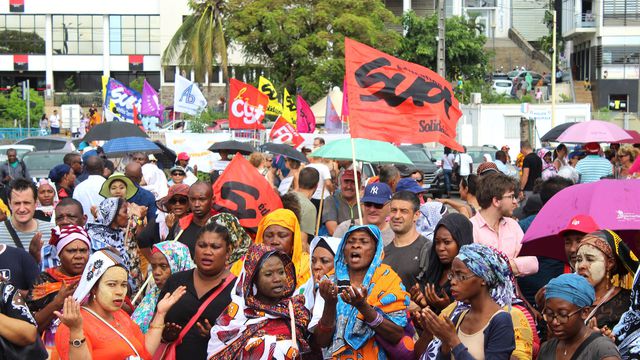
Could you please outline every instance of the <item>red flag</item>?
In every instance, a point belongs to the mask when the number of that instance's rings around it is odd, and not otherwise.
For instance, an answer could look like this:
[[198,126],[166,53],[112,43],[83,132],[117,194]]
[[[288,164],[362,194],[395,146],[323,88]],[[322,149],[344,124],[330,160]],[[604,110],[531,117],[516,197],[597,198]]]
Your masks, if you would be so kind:
[[297,131],[300,133],[314,133],[316,126],[316,121],[315,116],[310,107],[308,103],[299,95],[297,97]]
[[292,142],[294,148],[296,148],[304,142],[304,139],[293,126],[292,124],[287,121],[280,115],[277,120],[274,124],[270,133],[270,138],[273,140],[281,143]]
[[265,129],[262,123],[269,100],[268,96],[262,93],[255,87],[232,78],[230,81],[230,93],[231,103],[229,107],[229,129]]
[[401,60],[345,37],[345,60],[350,130],[352,137],[373,139],[395,143],[415,143],[438,142],[453,149],[462,150],[461,146],[455,141],[457,122],[462,114],[449,82],[434,72],[422,66]]
[[222,174],[212,186],[215,200],[214,208],[219,211],[229,212],[238,218],[242,226],[251,229],[256,229],[262,217],[274,210],[282,207],[282,203],[278,195],[267,181],[247,159],[238,154],[230,162]]

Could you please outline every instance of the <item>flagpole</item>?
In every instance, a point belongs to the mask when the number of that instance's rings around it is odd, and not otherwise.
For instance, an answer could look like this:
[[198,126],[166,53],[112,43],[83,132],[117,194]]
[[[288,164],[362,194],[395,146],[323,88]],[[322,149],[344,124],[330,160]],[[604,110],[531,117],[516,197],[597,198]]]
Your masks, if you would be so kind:
[[357,202],[358,214],[361,226],[362,224],[363,226],[362,212],[360,202],[360,185],[358,176],[358,172],[356,159],[355,148],[355,142],[353,137],[351,137],[352,160],[352,164],[354,172],[354,179],[356,187],[356,198]]
[[315,236],[317,237],[319,233],[320,224],[322,215],[324,198],[325,190],[325,184],[323,180],[323,182],[321,196],[320,203],[318,211],[316,223]]

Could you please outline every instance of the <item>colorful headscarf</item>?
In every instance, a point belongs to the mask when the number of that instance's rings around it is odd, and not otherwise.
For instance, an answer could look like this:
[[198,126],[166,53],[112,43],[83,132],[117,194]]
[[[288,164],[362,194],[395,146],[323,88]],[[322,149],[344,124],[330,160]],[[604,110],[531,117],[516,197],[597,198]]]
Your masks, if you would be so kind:
[[309,255],[303,251],[303,247],[299,222],[296,216],[291,210],[285,209],[277,209],[263,217],[259,224],[255,240],[255,244],[261,244],[264,242],[263,237],[265,230],[272,225],[279,225],[293,232],[293,251],[291,258],[296,270],[297,278],[297,283],[301,285],[306,283],[310,277],[309,266]]
[[[296,288],[296,278],[294,265],[289,257],[280,251],[264,245],[252,245],[249,249],[244,264],[244,268],[231,293],[231,302],[224,313],[220,315],[212,329],[208,347],[208,358],[228,360],[251,356],[251,358],[262,359],[264,355],[269,354],[267,358],[284,359],[287,354],[300,352],[292,349],[298,345],[291,342],[289,302],[293,305],[296,329],[296,336],[301,351],[307,351],[309,347],[306,341],[306,330],[310,317],[308,310],[304,306],[304,298],[301,294],[293,296]],[[268,304],[258,300],[255,282],[261,265],[272,256],[280,258],[284,265],[286,276],[285,291],[281,300],[275,304]]]
[[49,206],[43,206],[37,198],[36,205],[36,210],[39,210],[43,212],[47,215],[52,217],[52,222],[54,221],[53,218],[55,214],[54,210],[59,201],[59,198],[56,186],[51,180],[46,178],[42,178],[36,183],[38,190],[42,186],[47,185],[52,187],[54,193],[53,204]]
[[232,264],[242,258],[247,253],[252,241],[250,237],[234,215],[227,213],[220,213],[210,217],[206,224],[215,223],[226,228],[229,234],[231,242],[231,254],[226,264]]
[[583,277],[574,273],[569,274],[563,274],[549,281],[545,288],[545,300],[552,298],[559,298],[569,302],[579,307],[591,306],[595,301],[595,291],[592,285]]
[[638,259],[625,242],[614,232],[610,230],[600,230],[588,234],[583,237],[578,248],[585,245],[591,245],[603,252],[606,257],[616,263],[616,268],[612,274],[622,276],[628,273],[634,274],[640,263],[639,263]]
[[103,249],[93,253],[90,257],[81,277],[80,281],[72,297],[78,302],[85,303],[91,290],[108,269],[115,266],[120,266],[126,269],[124,264],[120,256],[107,249]]
[[537,153],[541,160],[542,166],[542,176],[543,180],[545,180],[557,174],[557,171],[553,163],[553,161],[547,163],[544,159],[544,158],[547,154],[551,152],[551,150],[545,148],[541,148]]
[[514,295],[514,287],[511,280],[512,274],[508,262],[496,251],[492,247],[476,243],[462,246],[456,258],[462,261],[472,273],[484,280],[490,290],[491,297],[495,300],[498,305],[503,306],[511,305]]
[[431,201],[425,203],[420,206],[420,216],[416,223],[416,227],[418,231],[422,235],[431,241],[433,240],[435,229],[438,223],[447,212],[447,208],[441,202],[435,201]]
[[[163,254],[167,260],[172,274],[193,269],[195,266],[187,246],[177,241],[165,241],[154,245],[152,249],[152,253],[159,252]],[[161,289],[156,286],[154,281],[146,294],[131,316],[132,320],[139,325],[142,332],[145,333],[148,331],[148,326],[153,318]]]
[[[399,276],[387,265],[382,263],[383,257],[383,241],[379,228],[374,225],[361,225],[351,227],[344,236],[335,257],[335,277],[336,281],[350,282],[348,267],[344,254],[344,247],[351,234],[357,231],[365,231],[372,235],[376,243],[376,251],[362,282],[362,286],[368,289],[367,302],[372,306],[386,319],[403,328],[407,325],[406,311],[410,303],[409,296],[404,287]],[[353,352],[366,350],[366,354],[358,353],[365,358],[370,358],[370,350],[374,350],[378,360],[387,358],[386,352],[378,346],[374,337],[376,332],[364,322],[356,308],[346,303],[339,296],[336,311],[336,328],[330,350],[335,357],[350,347]],[[374,338],[374,346],[368,349],[366,345]],[[358,358],[355,354],[352,358]]]
[[91,243],[88,234],[84,228],[76,225],[66,225],[61,227],[57,226],[51,229],[51,236],[49,244],[55,246],[58,258],[65,245],[66,246],[75,240],[79,240],[85,243],[90,250],[91,248]]
[[119,210],[120,206],[123,201],[122,199],[115,197],[110,197],[105,199],[99,204],[98,209],[97,220],[100,225],[110,226],[115,219]]

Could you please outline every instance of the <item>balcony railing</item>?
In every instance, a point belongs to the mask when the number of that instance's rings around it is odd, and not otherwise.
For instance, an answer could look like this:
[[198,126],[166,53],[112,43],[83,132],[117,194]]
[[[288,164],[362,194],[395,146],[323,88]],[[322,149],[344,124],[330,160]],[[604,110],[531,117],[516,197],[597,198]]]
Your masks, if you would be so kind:
[[596,19],[594,14],[590,13],[584,13],[580,14],[575,14],[576,19],[576,23],[575,24],[576,28],[595,28],[596,26]]

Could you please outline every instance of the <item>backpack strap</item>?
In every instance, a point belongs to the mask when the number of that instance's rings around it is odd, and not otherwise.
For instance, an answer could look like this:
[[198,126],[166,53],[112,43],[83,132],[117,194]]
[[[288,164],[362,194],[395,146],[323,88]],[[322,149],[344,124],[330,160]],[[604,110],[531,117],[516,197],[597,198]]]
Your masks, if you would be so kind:
[[17,248],[25,250],[24,249],[24,247],[20,239],[12,225],[10,220],[8,219],[4,221],[4,223],[15,244]]

